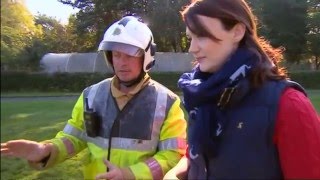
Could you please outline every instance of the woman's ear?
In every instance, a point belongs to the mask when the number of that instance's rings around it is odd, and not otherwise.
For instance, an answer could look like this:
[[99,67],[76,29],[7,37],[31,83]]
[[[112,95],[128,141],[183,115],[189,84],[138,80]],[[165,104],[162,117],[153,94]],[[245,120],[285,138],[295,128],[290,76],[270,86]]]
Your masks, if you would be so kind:
[[240,42],[243,38],[245,34],[246,30],[246,26],[242,23],[237,23],[233,28],[234,36],[234,40],[236,43]]

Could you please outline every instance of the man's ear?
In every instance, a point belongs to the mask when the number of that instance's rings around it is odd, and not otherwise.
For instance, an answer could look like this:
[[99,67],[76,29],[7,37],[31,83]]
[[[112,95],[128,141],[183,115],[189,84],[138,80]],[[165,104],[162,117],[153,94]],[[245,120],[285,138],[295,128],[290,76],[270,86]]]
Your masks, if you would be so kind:
[[242,23],[238,23],[233,27],[234,37],[234,41],[238,43],[239,42],[242,40],[245,34],[246,30],[246,26]]

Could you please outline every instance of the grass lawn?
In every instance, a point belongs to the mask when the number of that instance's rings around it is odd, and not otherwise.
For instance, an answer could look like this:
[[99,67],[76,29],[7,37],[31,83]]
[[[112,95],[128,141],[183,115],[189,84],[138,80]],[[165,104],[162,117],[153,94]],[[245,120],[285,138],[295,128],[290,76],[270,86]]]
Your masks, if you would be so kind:
[[[1,143],[11,139],[28,139],[38,141],[42,141],[54,137],[57,132],[63,129],[67,120],[70,116],[71,111],[76,100],[68,100],[64,101],[47,101],[9,102],[1,102]],[[36,171],[30,168],[27,164],[27,162],[19,159],[1,157],[1,179],[83,179],[81,168],[80,155],[64,162],[53,168],[43,171]]]
[[307,92],[310,99],[311,99],[312,103],[316,109],[319,115],[320,113],[320,90],[308,90]]
[[[38,141],[42,141],[54,137],[57,132],[63,129],[67,119],[71,116],[71,111],[75,103],[76,99],[58,100],[52,99],[54,100],[28,101],[1,101],[1,142],[13,139],[28,139]],[[81,164],[81,154],[65,162],[45,171],[36,171],[28,167],[27,162],[19,159],[6,158],[2,157],[1,160],[1,179],[82,179]],[[317,110],[320,114],[320,90],[309,90],[308,94]],[[21,96],[30,96],[28,94],[24,94]],[[2,97],[9,96],[1,94]],[[33,97],[37,93],[31,94]]]

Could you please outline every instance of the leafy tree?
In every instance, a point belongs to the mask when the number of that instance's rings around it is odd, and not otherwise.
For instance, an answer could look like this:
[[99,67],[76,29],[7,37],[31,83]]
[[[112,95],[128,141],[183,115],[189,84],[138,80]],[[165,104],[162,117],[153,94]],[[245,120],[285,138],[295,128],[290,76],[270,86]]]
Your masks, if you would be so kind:
[[40,14],[35,17],[35,22],[36,24],[41,26],[43,31],[43,35],[41,39],[42,43],[42,45],[46,51],[50,51],[59,53],[60,52],[65,52],[65,48],[69,47],[65,45],[67,40],[66,37],[66,32],[65,28],[60,22],[53,18],[46,15],[42,15]]
[[316,70],[320,69],[320,2],[316,0],[312,0],[308,1],[309,5],[309,9],[308,26],[308,30],[309,30],[307,35],[308,45],[308,55],[309,53],[311,57],[311,61],[314,63]]
[[86,42],[81,34],[77,34],[77,29],[75,25],[77,22],[73,14],[70,16],[68,25],[62,25],[59,21],[52,17],[46,15],[40,14],[35,17],[35,24],[41,27],[42,31],[42,36],[33,39],[31,46],[26,47],[26,53],[25,57],[28,58],[29,65],[35,70],[40,67],[39,64],[39,60],[47,53],[53,52],[56,53],[63,53],[80,52],[85,48]]
[[25,48],[31,45],[32,39],[36,37],[41,35],[41,29],[34,24],[34,20],[31,14],[24,5],[24,1],[1,0],[1,69],[14,69],[25,68],[26,59],[24,55],[25,53]]
[[248,3],[251,8],[251,9],[253,13],[256,17],[257,28],[258,30],[258,35],[263,36],[264,36],[268,33],[266,29],[267,29],[263,21],[263,16],[264,10],[263,12],[264,4],[263,0],[248,0]]
[[67,26],[65,26],[67,35],[67,38],[70,44],[70,49],[69,47],[68,52],[89,52],[94,51],[98,48],[96,47],[95,46],[95,34],[85,30],[77,28],[79,27],[79,19],[76,18],[76,15],[71,15],[69,18],[69,22]]
[[158,51],[172,51],[176,52],[181,51],[185,52],[188,48],[188,44],[186,43],[185,26],[182,20],[181,16],[179,12],[188,2],[187,0],[154,0],[149,2],[149,9],[147,16],[151,18],[151,28],[153,31],[155,39],[158,45]]
[[275,46],[282,46],[286,49],[285,54],[286,60],[290,62],[295,62],[300,63],[301,55],[305,52],[306,46],[307,21],[307,1],[285,0],[262,0],[262,20],[264,24],[263,28],[265,30],[264,34],[271,42]]
[[121,0],[123,1],[111,0],[106,1],[100,0],[58,0],[58,1],[81,9],[76,15],[77,23],[76,23],[78,34],[92,34],[88,38],[92,47],[88,47],[88,50],[95,50],[103,37],[103,33],[112,22],[127,14],[137,14],[147,21],[154,34],[155,40],[158,45],[158,50],[163,51],[185,51],[187,46],[185,42],[185,27],[182,22],[179,13],[182,6],[186,4],[189,0]]
[[77,28],[77,34],[87,37],[89,47],[88,47],[87,51],[91,51],[96,50],[102,38],[107,25],[109,25],[117,19],[123,15],[128,12],[128,10],[132,9],[133,4],[129,3],[132,1],[126,0],[119,1],[117,0],[110,0],[106,1],[102,0],[57,0],[63,4],[67,4],[80,9],[80,10],[76,15],[76,23],[74,24]]
[[21,55],[25,60],[26,64],[31,70],[35,71],[39,70],[40,66],[39,63],[42,57],[47,53],[51,52],[60,53],[69,52],[72,48],[70,40],[65,27],[58,21],[52,17],[40,14],[35,17],[35,24],[41,28],[42,32],[41,36],[37,36],[30,40],[30,45],[26,46],[24,51]]

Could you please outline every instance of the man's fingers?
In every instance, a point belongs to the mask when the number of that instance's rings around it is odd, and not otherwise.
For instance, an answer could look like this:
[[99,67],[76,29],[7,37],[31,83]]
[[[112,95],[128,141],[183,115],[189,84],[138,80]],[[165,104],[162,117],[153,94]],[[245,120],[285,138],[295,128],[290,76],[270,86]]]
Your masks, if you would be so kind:
[[99,174],[94,178],[97,180],[102,179],[106,179],[110,180],[111,179],[115,177],[113,176],[115,176],[113,172],[110,172],[106,173]]
[[105,179],[107,179],[107,173],[102,173],[104,174],[100,174],[95,177],[96,180]]
[[121,176],[122,177],[121,171],[120,171],[118,167],[114,165],[109,161],[106,159],[103,160],[103,161],[107,168],[107,170],[108,172],[100,174],[99,173],[96,177],[96,179],[106,179],[111,180],[124,179],[119,177]]
[[1,154],[6,154],[11,151],[7,148],[1,148]]
[[7,149],[9,148],[7,143],[1,143],[1,152],[5,150],[9,150]]
[[[1,149],[7,148],[5,149],[15,148],[15,147],[17,143],[17,141],[13,140],[11,141],[9,141],[5,143],[1,143]],[[19,142],[18,143],[19,145]]]
[[111,162],[106,159],[104,159],[104,164],[108,167],[109,171],[110,171],[117,168],[116,166],[111,163]]
[[6,148],[2,148],[1,151],[1,156],[5,156],[3,157],[9,156],[7,157],[12,156],[13,156],[13,152]]
[[8,146],[7,143],[1,143],[1,156],[12,156],[13,152],[11,150]]

